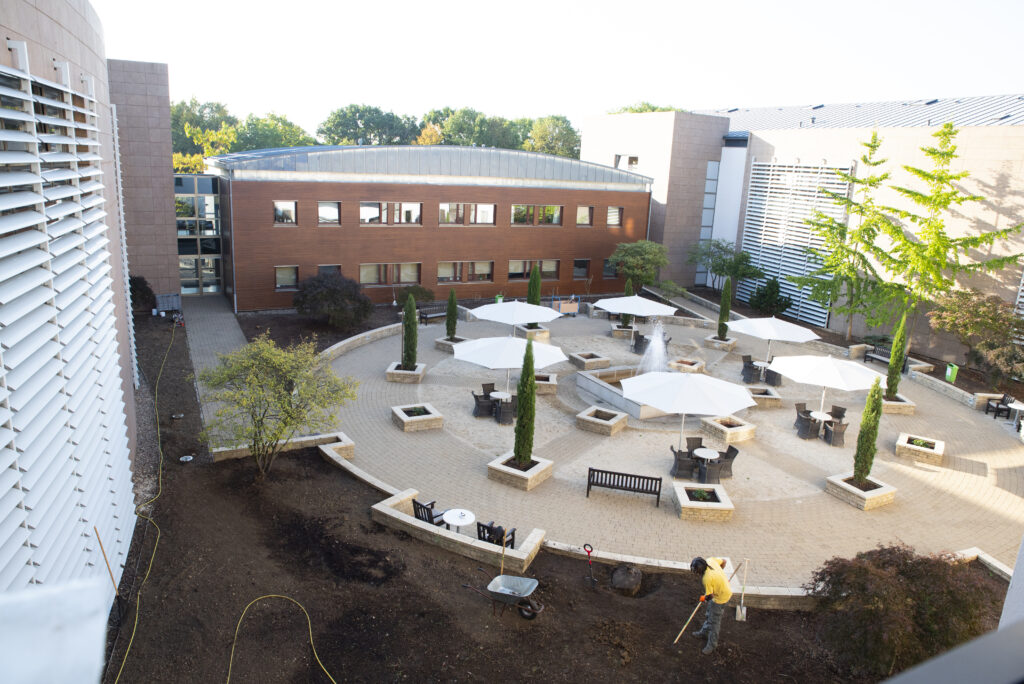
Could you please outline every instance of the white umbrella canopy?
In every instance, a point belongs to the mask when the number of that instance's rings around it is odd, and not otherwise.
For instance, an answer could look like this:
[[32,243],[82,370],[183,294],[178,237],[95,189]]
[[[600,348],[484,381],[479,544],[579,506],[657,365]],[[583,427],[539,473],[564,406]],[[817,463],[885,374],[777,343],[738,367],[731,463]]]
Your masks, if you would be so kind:
[[534,323],[548,322],[563,315],[554,309],[517,301],[510,301],[483,305],[472,310],[473,315],[480,319],[509,324],[513,326]]
[[636,295],[626,297],[606,298],[597,301],[593,306],[615,313],[633,315],[645,317],[650,316],[665,316],[674,315],[677,307],[659,303]]
[[652,372],[621,380],[624,398],[654,407],[664,412],[682,414],[679,448],[682,448],[684,422],[686,414],[707,415],[726,415],[755,404],[748,390],[741,386],[701,374],[665,372]]
[[814,332],[802,326],[785,321],[772,316],[768,318],[743,319],[729,322],[727,327],[730,331],[769,340],[766,359],[770,359],[771,342],[775,340],[801,343],[820,338]]
[[[507,369],[506,390],[508,390],[510,369],[521,369],[528,340],[523,338],[507,337],[492,337],[470,340],[453,345],[455,359],[466,361],[492,369]],[[569,359],[559,347],[533,341],[534,367],[539,369]]]
[[831,388],[849,391],[869,390],[876,377],[880,379],[881,388],[886,388],[886,376],[853,361],[826,356],[802,355],[798,356],[776,357],[768,368],[796,382],[823,386],[823,391],[819,410],[823,411],[826,389]]

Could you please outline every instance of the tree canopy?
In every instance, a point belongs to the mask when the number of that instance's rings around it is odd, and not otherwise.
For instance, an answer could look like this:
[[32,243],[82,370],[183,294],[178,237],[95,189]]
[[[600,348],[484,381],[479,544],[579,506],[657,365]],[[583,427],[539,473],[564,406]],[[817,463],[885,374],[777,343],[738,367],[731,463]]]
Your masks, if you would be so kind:
[[194,96],[191,100],[172,103],[171,108],[171,119],[172,151],[183,155],[202,154],[202,147],[185,131],[185,124],[191,125],[194,129],[207,130],[219,130],[225,125],[232,127],[238,124],[238,119],[229,113],[225,104],[218,102],[210,102],[200,103]]
[[262,118],[251,114],[237,127],[237,138],[231,150],[234,152],[261,149],[315,145],[317,141],[302,128],[281,115],[271,113]]
[[611,114],[630,113],[667,112],[668,111],[687,111],[681,109],[669,106],[659,106],[646,101],[642,101],[635,104],[622,107],[617,110],[610,111]]
[[646,240],[642,240],[632,243],[619,243],[613,253],[609,258],[610,263],[615,265],[620,274],[630,280],[638,290],[647,285],[654,285],[657,281],[658,270],[668,264],[666,247],[662,244]]
[[541,118],[534,121],[527,139],[522,146],[525,150],[544,153],[566,157],[579,158],[581,138],[579,134],[567,118],[563,116],[554,115]]
[[419,135],[420,125],[415,117],[386,112],[375,106],[351,104],[346,107],[334,110],[318,128],[317,134],[326,144],[335,145],[402,145],[411,144]]

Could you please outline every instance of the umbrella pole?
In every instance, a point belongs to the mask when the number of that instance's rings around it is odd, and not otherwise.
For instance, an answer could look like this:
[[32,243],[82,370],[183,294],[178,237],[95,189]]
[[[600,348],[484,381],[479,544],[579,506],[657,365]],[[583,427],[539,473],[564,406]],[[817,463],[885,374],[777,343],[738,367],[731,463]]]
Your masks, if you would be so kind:
[[681,414],[681,421],[680,430],[678,450],[682,450],[683,446],[684,432],[685,414]]
[[823,386],[823,390],[819,410],[824,413],[824,404],[827,387]]
[[766,361],[770,363],[771,359],[771,351],[772,339],[769,339],[768,341]]
[[510,382],[510,369],[506,369],[506,388],[505,392],[507,393],[509,392]]

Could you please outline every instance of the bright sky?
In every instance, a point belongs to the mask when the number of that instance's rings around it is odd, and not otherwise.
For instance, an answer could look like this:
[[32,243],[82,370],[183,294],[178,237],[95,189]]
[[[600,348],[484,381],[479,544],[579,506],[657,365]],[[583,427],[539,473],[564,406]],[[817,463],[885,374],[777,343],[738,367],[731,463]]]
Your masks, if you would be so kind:
[[171,100],[223,101],[234,115],[279,113],[313,132],[332,110],[355,102],[419,117],[434,107],[471,107],[490,115],[511,118],[564,114],[578,127],[584,118],[642,100],[689,109],[875,101],[1024,92],[1020,66],[1020,33],[1024,23],[1024,3],[1019,0],[736,0],[729,2],[681,0],[580,1],[396,0],[90,0],[104,23],[107,57],[169,63]]

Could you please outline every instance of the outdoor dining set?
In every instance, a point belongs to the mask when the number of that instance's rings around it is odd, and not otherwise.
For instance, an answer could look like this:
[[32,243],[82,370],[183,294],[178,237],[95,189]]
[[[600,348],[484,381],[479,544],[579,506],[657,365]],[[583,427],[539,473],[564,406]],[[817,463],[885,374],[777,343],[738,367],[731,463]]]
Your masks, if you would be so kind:
[[849,424],[844,421],[847,408],[833,404],[829,412],[807,410],[806,403],[799,402],[795,404],[796,414],[796,420],[794,426],[797,430],[798,437],[802,439],[814,439],[820,436],[831,446],[844,446],[844,435]]
[[512,424],[517,414],[518,402],[518,396],[507,392],[495,391],[495,383],[482,383],[482,394],[478,395],[471,390],[474,401],[473,417],[494,417],[499,424]]
[[504,546],[508,548],[514,548],[515,542],[516,528],[507,530],[493,521],[486,523],[478,522],[472,512],[464,509],[454,508],[441,511],[436,510],[436,501],[423,503],[413,498],[413,506],[414,514],[417,519],[438,527],[443,526],[450,530],[453,524],[456,528],[456,532],[461,533],[461,527],[476,524],[477,538],[482,541]]
[[740,451],[735,446],[729,445],[726,451],[720,452],[704,446],[702,437],[686,437],[686,450],[678,449],[670,445],[670,449],[674,458],[674,464],[669,474],[674,478],[695,480],[701,483],[718,484],[722,478],[729,478],[733,477],[732,466]]

